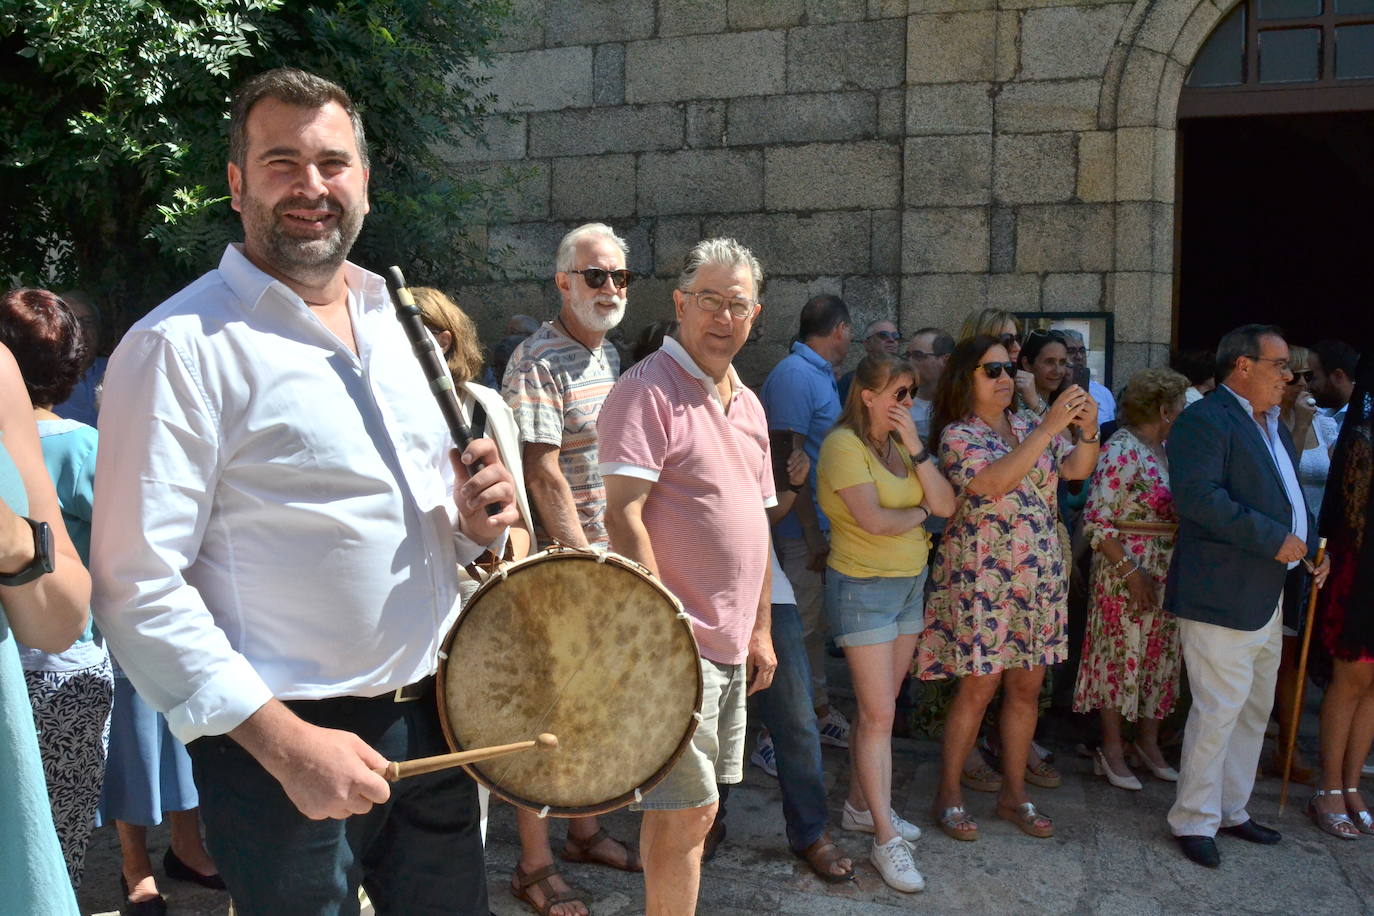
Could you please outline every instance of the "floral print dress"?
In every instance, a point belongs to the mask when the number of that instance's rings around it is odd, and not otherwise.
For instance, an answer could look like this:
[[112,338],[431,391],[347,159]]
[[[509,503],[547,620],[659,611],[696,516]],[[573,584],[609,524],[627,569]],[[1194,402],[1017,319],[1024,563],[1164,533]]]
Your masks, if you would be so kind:
[[1177,523],[1167,468],[1128,428],[1120,429],[1109,439],[1093,477],[1083,517],[1084,529],[1093,550],[1090,607],[1081,663],[1078,672],[1073,707],[1080,714],[1103,708],[1115,709],[1131,722],[1141,717],[1162,719],[1172,711],[1179,693],[1181,648],[1176,618],[1159,607],[1142,614],[1131,605],[1128,585],[1099,550],[1104,539],[1115,538],[1139,567],[1152,578],[1161,603],[1176,535],[1123,532],[1115,526],[1120,522]]
[[973,415],[945,428],[940,441],[941,468],[955,489],[958,505],[947,526],[932,570],[933,586],[914,672],[923,680],[993,674],[1007,668],[1025,668],[1056,663],[1066,658],[1067,570],[1056,526],[1058,466],[1074,447],[1066,436],[1056,436],[1018,486],[998,497],[979,496],[966,489],[978,472],[1009,454],[1030,432],[1033,425],[1020,415],[1008,414],[1016,440],[1008,443],[985,422]]

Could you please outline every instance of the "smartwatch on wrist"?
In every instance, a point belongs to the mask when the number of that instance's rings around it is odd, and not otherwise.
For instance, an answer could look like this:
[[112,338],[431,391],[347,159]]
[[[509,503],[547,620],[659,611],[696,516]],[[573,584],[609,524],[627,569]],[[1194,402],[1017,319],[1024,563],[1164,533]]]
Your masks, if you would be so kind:
[[32,529],[34,540],[34,557],[27,566],[13,574],[0,574],[0,586],[20,586],[32,581],[42,575],[53,572],[54,566],[54,550],[51,530],[48,524],[25,517],[21,517]]

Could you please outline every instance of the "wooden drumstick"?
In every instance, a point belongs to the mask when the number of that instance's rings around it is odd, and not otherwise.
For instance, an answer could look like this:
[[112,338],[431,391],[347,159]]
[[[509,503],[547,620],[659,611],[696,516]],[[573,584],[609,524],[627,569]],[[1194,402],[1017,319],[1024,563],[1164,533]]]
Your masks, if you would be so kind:
[[504,745],[481,748],[401,762],[391,762],[375,771],[390,783],[411,776],[419,775],[494,758],[535,748],[547,751],[557,749],[559,743],[556,735],[544,733],[534,739]]

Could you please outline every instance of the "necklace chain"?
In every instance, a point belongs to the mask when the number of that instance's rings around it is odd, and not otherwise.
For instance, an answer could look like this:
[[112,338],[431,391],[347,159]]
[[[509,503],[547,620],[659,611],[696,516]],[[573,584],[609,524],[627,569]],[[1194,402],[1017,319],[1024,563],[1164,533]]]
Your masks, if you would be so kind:
[[564,334],[587,350],[589,354],[599,361],[602,361],[602,355],[600,351],[600,347],[594,350],[575,336],[562,319],[561,315],[557,315],[554,319]]

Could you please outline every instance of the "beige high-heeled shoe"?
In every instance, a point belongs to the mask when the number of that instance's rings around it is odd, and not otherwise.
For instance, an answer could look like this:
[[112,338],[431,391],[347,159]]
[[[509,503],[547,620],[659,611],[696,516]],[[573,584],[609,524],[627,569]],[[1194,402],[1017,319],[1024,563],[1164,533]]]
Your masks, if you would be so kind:
[[1102,749],[1098,748],[1095,753],[1093,761],[1093,767],[1095,775],[1105,777],[1112,786],[1125,790],[1139,791],[1144,788],[1136,776],[1128,771],[1126,776],[1119,775],[1113,771]]
[[1136,742],[1132,742],[1130,748],[1135,758],[1132,762],[1147,769],[1158,779],[1170,782],[1178,782],[1179,774],[1177,770],[1169,766],[1157,767],[1153,764],[1148,756],[1144,754]]

